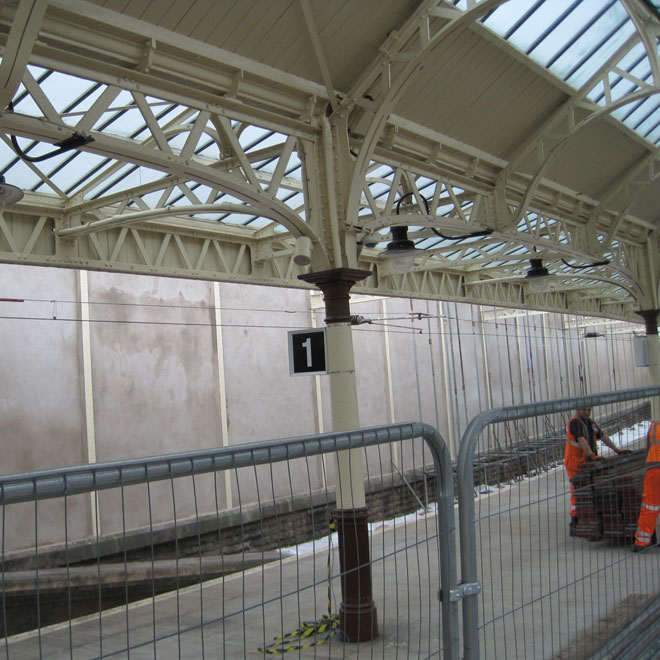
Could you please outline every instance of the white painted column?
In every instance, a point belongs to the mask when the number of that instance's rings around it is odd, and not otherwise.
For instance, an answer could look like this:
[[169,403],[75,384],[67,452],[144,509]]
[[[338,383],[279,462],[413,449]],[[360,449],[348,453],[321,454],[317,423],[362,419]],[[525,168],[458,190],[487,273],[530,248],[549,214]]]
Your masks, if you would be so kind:
[[[91,464],[97,462],[95,427],[91,345],[89,293],[88,273],[84,270],[79,270],[78,275],[80,294],[80,303],[82,366],[83,397],[86,443],[87,462]],[[91,520],[92,534],[96,537],[100,532],[100,519],[98,509],[97,493],[93,490],[90,494]]]
[[[225,371],[224,364],[224,353],[222,327],[222,316],[220,294],[220,286],[218,282],[213,282],[213,311],[214,335],[216,347],[216,365],[218,380],[217,384],[220,415],[221,447],[229,447],[228,422]],[[232,508],[233,502],[231,484],[231,471],[225,470],[224,475],[225,505],[227,509]]]
[[[377,613],[372,594],[370,547],[368,528],[369,511],[366,506],[361,448],[336,452],[336,509],[332,514],[337,527],[342,597],[339,609],[340,628],[350,642],[369,641],[378,637]],[[327,351],[327,366],[329,374],[333,431],[345,431],[359,428],[358,403],[350,309],[350,290],[354,284],[368,276],[370,272],[355,269],[339,268],[300,275],[300,279],[318,287],[324,293]]]
[[[351,326],[350,322],[327,324],[326,331],[329,375],[332,405],[332,421],[333,431],[341,431],[359,428],[359,418]],[[366,507],[362,458],[362,449],[337,452],[337,509],[352,509]]]
[[486,338],[486,334],[484,331],[484,324],[483,309],[481,305],[478,308],[480,328],[481,328],[481,338],[483,357],[484,378],[487,404],[488,409],[493,408],[490,378],[490,367],[488,358],[488,354]]
[[[647,345],[649,361],[649,383],[652,385],[660,385],[660,344],[658,334],[649,334],[647,337]],[[651,401],[651,414],[653,420],[660,420],[660,397],[654,397]]]
[[448,355],[447,338],[445,330],[445,321],[443,311],[443,303],[438,301],[438,312],[440,329],[443,377],[444,378],[445,400],[447,419],[448,443],[451,459],[455,458],[456,454],[456,443],[453,422],[453,416],[451,400],[451,382],[448,364]]
[[[323,405],[321,387],[321,376],[314,374],[313,379],[314,384],[313,391],[315,406],[317,425],[317,432],[321,434],[325,432]],[[323,307],[322,297],[316,292],[310,292],[309,300],[310,308],[310,319],[311,327],[317,327],[316,316],[316,312]],[[327,490],[328,484],[327,460],[325,454],[322,454],[318,457],[320,470],[320,479],[322,488]]]
[[[393,424],[396,420],[395,415],[391,357],[390,344],[389,327],[386,322],[383,333],[385,367],[387,392],[388,412],[388,422]],[[381,299],[381,314],[383,318],[387,318],[387,303],[386,299]]]

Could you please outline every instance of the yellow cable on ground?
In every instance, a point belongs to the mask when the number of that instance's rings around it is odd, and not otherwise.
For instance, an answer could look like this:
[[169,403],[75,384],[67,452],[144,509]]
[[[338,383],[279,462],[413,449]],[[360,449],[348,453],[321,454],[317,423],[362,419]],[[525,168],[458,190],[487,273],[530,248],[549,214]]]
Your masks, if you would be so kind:
[[[319,646],[329,640],[339,630],[339,615],[331,613],[331,582],[330,578],[331,568],[331,558],[332,544],[330,535],[327,565],[328,613],[324,615],[318,621],[308,622],[300,622],[298,627],[295,631],[275,637],[272,643],[264,647],[258,647],[260,652],[275,655]],[[335,522],[330,521],[331,536],[336,527]],[[324,634],[324,638],[318,639],[317,637]]]

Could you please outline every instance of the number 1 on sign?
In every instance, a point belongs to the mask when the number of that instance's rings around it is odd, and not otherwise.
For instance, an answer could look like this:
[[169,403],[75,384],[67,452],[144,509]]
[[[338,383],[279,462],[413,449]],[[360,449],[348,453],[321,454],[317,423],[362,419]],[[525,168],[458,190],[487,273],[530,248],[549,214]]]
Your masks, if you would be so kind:
[[312,362],[312,350],[311,337],[309,337],[302,343],[302,347],[306,349],[307,368],[311,368],[313,363]]

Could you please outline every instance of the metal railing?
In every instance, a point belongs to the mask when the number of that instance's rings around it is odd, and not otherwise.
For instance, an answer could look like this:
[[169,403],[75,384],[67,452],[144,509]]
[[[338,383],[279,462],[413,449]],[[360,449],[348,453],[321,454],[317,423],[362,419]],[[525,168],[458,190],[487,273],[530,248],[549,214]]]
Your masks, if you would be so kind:
[[[392,657],[392,649],[409,657],[459,657],[453,478],[450,456],[441,435],[425,424],[409,423],[158,457],[57,469],[0,477],[0,503],[2,507],[2,629],[0,657],[95,658],[117,657],[246,658],[290,650],[328,657]],[[331,600],[338,601],[337,542],[326,537],[335,494],[331,487],[314,488],[320,471],[333,471],[321,458],[345,450],[362,449],[367,476],[367,501],[372,513],[370,544],[374,596],[382,635],[369,644],[346,644],[332,619]],[[222,512],[218,495],[228,482],[220,476],[230,475],[238,508]],[[390,522],[391,516],[415,509],[430,488],[436,506]],[[100,533],[110,515],[121,519],[118,532]],[[324,621],[318,637],[304,634],[308,621]],[[158,507],[170,510],[171,521],[162,521],[155,513]],[[292,632],[294,637],[273,643],[273,638]],[[89,531],[84,513],[90,509],[93,526]]]
[[[44,657],[51,658],[252,658],[290,650],[299,657],[460,658],[459,605],[462,609],[463,658],[584,658],[625,644],[633,634],[635,615],[657,616],[651,599],[660,592],[659,552],[634,554],[610,540],[568,537],[568,483],[558,456],[563,453],[563,439],[530,431],[515,468],[498,466],[503,450],[495,440],[480,444],[487,451],[476,459],[482,433],[500,422],[538,418],[585,406],[633,402],[660,395],[660,386],[485,411],[473,419],[465,430],[457,465],[462,580],[457,580],[453,470],[445,442],[433,428],[417,422],[134,460],[73,467],[0,477],[2,516],[2,632],[0,658]],[[334,617],[343,576],[336,568],[340,547],[330,528],[334,501],[332,454],[361,450],[371,522],[369,547],[380,637],[353,645],[342,638]],[[230,487],[237,507],[223,507]],[[475,493],[475,473],[481,484]]]
[[[482,432],[490,425],[507,421],[529,419],[582,407],[598,406],[647,399],[660,394],[657,386],[488,410],[472,418],[463,435],[457,465],[462,584],[466,590],[462,597],[463,657],[467,660],[482,658],[587,658],[594,649],[604,645],[611,636],[660,592],[660,562],[657,552],[640,557],[629,552],[631,539],[592,537],[591,541],[604,540],[599,544],[569,536],[569,483],[562,466],[563,440],[559,441],[545,462],[536,460],[532,478],[495,483],[497,487],[475,492],[474,468],[476,454]],[[584,643],[589,636],[592,645]]]

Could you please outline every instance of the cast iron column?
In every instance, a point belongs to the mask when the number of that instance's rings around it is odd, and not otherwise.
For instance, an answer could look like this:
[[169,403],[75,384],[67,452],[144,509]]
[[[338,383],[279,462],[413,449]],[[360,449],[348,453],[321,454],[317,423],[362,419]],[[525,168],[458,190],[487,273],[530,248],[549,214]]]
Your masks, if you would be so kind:
[[[658,317],[660,310],[644,310],[637,313],[643,317],[645,324],[649,372],[649,385],[660,385],[660,345],[658,335]],[[657,396],[651,399],[651,417],[654,421],[660,419],[660,402]]]
[[[361,450],[355,449],[336,453],[336,490],[337,508],[332,514],[337,526],[341,577],[342,602],[339,607],[340,627],[349,642],[370,641],[378,636],[376,609],[372,596],[372,588],[368,528],[369,511],[366,506]],[[344,431],[359,428],[359,421],[349,299],[352,286],[369,275],[369,271],[343,268],[300,275],[301,280],[316,285],[324,293],[328,367],[330,382],[333,431]]]

